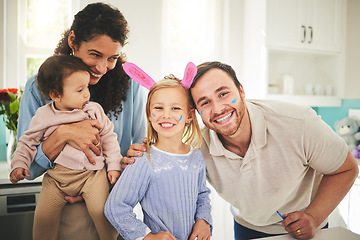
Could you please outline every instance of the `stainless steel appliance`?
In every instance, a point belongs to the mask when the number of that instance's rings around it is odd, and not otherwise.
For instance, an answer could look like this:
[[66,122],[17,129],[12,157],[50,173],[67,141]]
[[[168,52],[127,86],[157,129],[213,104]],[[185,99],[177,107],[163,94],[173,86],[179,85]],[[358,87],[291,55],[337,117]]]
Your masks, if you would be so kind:
[[0,179],[0,239],[5,240],[32,240],[32,235],[33,219],[35,207],[41,190],[41,178],[37,181],[28,181],[24,180],[16,184],[12,184],[9,180]]

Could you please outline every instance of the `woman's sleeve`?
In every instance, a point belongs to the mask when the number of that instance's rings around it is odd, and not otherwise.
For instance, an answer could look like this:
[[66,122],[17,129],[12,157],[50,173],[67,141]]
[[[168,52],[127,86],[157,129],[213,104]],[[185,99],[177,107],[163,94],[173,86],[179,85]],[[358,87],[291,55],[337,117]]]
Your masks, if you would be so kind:
[[[19,139],[29,127],[32,118],[35,114],[38,108],[46,104],[46,102],[42,100],[40,94],[37,89],[35,81],[35,76],[32,76],[27,82],[21,99],[19,111],[18,127],[17,134],[17,138]],[[29,172],[30,174],[30,178],[25,178],[32,180],[43,174],[46,170],[53,167],[52,163],[45,155],[42,150],[42,143],[37,148],[37,153],[34,160],[30,166]]]
[[212,229],[212,219],[211,215],[210,194],[211,190],[206,186],[206,172],[205,161],[203,157],[204,156],[201,156],[202,160],[201,171],[200,169],[198,183],[199,190],[196,209],[195,220],[196,221],[200,219],[204,219],[206,222],[210,224],[210,228]]
[[139,84],[132,80],[132,84],[134,84],[133,105],[134,109],[133,110],[133,116],[132,135],[133,143],[142,143],[143,138],[145,137],[146,129],[146,116],[145,112],[146,96],[144,88],[139,85]]
[[126,239],[134,239],[146,236],[147,234],[147,225],[140,220],[136,218],[136,215],[133,211],[134,206],[141,201],[147,190],[150,179],[151,170],[150,165],[146,157],[136,158],[135,163],[126,167],[126,168],[110,193],[106,202],[104,210],[105,215],[109,221],[120,234],[122,236]]

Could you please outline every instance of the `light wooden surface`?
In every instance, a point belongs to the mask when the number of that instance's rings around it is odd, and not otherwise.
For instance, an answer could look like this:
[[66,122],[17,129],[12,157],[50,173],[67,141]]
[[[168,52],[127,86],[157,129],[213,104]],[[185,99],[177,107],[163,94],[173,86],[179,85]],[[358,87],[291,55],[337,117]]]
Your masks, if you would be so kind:
[[[354,233],[347,229],[340,227],[334,227],[336,228],[331,228],[320,230],[316,233],[315,237],[311,240],[360,240],[360,235]],[[261,238],[261,240],[294,240],[293,236],[287,235],[283,235],[281,236],[269,237],[265,238]]]

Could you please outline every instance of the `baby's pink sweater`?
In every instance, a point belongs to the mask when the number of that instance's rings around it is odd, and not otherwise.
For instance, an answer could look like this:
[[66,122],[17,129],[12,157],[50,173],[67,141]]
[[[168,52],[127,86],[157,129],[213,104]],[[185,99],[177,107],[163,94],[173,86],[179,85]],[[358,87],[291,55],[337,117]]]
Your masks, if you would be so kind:
[[81,170],[85,169],[90,170],[98,170],[103,168],[105,163],[107,164],[109,170],[121,170],[120,161],[122,158],[120,151],[119,143],[117,141],[117,136],[114,130],[113,124],[104,112],[101,106],[98,103],[90,102],[81,109],[77,109],[70,111],[57,111],[52,103],[47,104],[39,108],[31,121],[29,128],[19,140],[17,148],[12,157],[11,168],[13,169],[20,167],[28,170],[36,154],[38,145],[43,141],[59,126],[63,124],[78,122],[83,120],[96,119],[98,120],[102,128],[99,132],[101,138],[102,152],[100,156],[93,155],[97,165],[92,165],[88,160],[86,156],[83,152],[72,147],[67,143],[54,162],[68,168],[76,170]]

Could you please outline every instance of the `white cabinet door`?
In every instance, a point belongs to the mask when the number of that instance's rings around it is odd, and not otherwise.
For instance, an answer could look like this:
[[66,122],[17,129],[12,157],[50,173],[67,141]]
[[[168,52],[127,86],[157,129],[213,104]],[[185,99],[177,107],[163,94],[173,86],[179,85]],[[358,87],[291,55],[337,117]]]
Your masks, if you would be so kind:
[[308,0],[308,27],[310,27],[313,34],[311,41],[308,45],[311,49],[325,50],[329,50],[340,51],[340,44],[341,34],[345,34],[341,30],[341,25],[342,17],[341,19],[342,7],[341,2],[337,0]]
[[306,31],[306,27],[303,28],[300,26],[304,25],[305,17],[304,1],[300,0],[268,0],[267,3],[267,45],[269,46],[292,47],[301,48],[302,46],[301,40],[304,39],[304,28]]
[[267,0],[267,43],[268,47],[283,48],[293,48],[307,50],[332,51],[340,51],[340,47],[341,45],[339,41],[341,32],[342,10],[341,0]]

